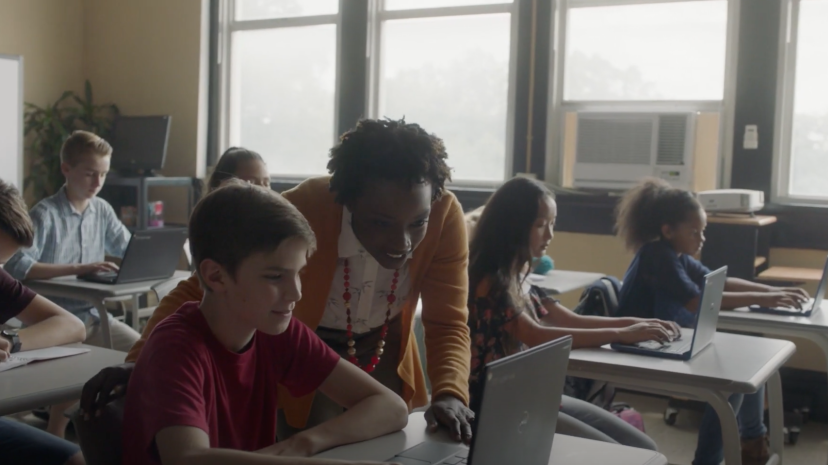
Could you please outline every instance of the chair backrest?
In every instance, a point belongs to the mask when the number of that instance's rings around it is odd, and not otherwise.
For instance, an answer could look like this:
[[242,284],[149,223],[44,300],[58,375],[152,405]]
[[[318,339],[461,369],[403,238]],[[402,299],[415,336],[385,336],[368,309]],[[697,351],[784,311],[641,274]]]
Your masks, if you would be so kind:
[[118,465],[122,463],[122,435],[124,411],[124,397],[110,403],[104,407],[99,417],[95,417],[84,421],[79,409],[67,413],[71,419],[77,435],[78,442],[87,465]]
[[156,295],[159,302],[168,294],[182,281],[183,281],[189,278],[174,277],[159,283],[155,285],[151,288]]

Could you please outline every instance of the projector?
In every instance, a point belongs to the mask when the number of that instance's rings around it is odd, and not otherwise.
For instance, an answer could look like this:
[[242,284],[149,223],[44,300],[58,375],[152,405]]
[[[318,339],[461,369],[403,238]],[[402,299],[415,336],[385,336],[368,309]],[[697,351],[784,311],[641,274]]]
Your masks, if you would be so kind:
[[697,197],[703,208],[708,212],[719,212],[752,213],[761,210],[764,206],[764,193],[760,191],[740,189],[721,189],[717,190],[702,191],[697,193]]

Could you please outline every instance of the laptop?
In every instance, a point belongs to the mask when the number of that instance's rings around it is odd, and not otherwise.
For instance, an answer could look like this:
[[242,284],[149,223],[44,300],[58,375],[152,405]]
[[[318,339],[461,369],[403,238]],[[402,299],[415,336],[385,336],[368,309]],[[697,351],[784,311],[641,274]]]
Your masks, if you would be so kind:
[[128,245],[119,272],[103,272],[77,276],[80,280],[106,284],[121,284],[135,282],[155,280],[162,280],[172,277],[177,267],[183,246],[187,238],[188,232],[186,228],[161,228],[137,231],[132,236]]
[[748,307],[750,312],[772,314],[790,316],[799,316],[810,317],[815,312],[821,309],[822,304],[828,280],[828,258],[826,258],[822,276],[814,296],[803,304],[801,308],[795,307],[767,307],[755,305]]
[[721,302],[727,277],[727,267],[725,266],[706,275],[699,306],[696,316],[695,325],[693,329],[682,328],[681,337],[669,343],[661,343],[657,341],[647,341],[635,344],[627,344],[615,343],[611,344],[611,348],[616,351],[669,359],[690,360],[711,343],[716,331]]
[[492,362],[486,365],[483,372],[483,385],[480,409],[473,427],[472,446],[426,441],[406,450],[387,460],[405,465],[447,465],[451,464],[492,465],[516,464],[527,465],[548,465],[563,391],[565,378],[572,341],[570,335]]

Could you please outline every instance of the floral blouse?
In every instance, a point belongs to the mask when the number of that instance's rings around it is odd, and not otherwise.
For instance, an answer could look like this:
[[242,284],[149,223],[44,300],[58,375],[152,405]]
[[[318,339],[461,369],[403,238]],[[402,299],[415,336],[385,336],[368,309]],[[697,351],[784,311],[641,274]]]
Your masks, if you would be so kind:
[[468,322],[471,338],[471,360],[469,384],[472,410],[478,412],[482,386],[480,377],[486,364],[493,361],[524,350],[527,346],[509,334],[505,328],[516,316],[525,311],[538,322],[548,313],[543,304],[549,301],[556,302],[539,287],[525,283],[522,289],[526,298],[524,307],[516,309],[507,304],[506,296],[490,295],[488,282],[481,282],[474,296],[468,302],[469,316]]

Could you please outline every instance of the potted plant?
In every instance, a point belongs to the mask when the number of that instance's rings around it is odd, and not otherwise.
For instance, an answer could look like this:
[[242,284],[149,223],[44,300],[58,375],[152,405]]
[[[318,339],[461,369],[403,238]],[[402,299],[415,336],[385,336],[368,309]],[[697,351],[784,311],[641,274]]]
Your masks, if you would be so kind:
[[114,119],[120,112],[115,104],[103,104],[99,105],[94,103],[91,84],[87,79],[83,96],[71,91],[64,92],[60,98],[52,104],[44,107],[26,103],[24,132],[27,136],[32,135],[28,150],[33,158],[30,173],[24,180],[24,190],[31,188],[33,197],[37,201],[55,193],[63,183],[63,176],[60,169],[60,149],[66,138],[75,130],[87,130],[107,139]]

